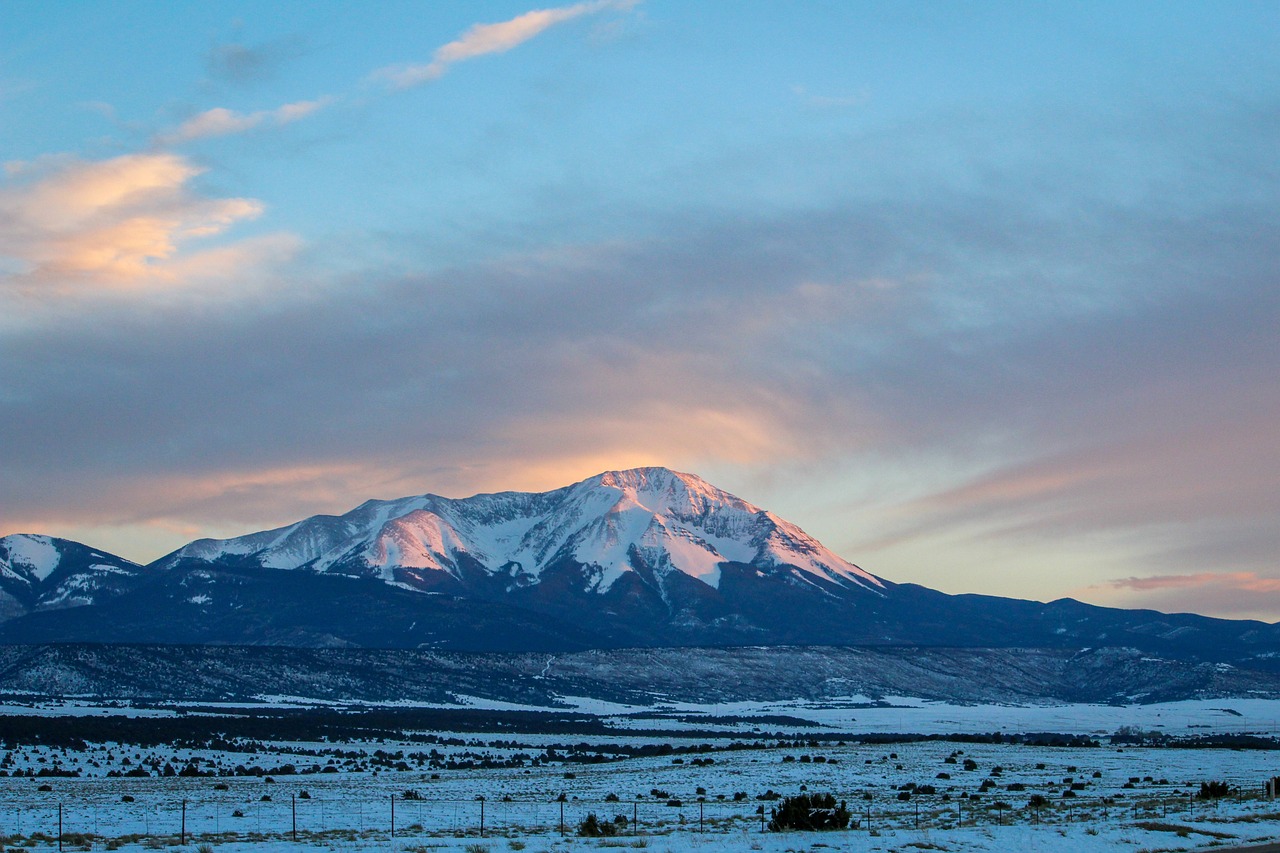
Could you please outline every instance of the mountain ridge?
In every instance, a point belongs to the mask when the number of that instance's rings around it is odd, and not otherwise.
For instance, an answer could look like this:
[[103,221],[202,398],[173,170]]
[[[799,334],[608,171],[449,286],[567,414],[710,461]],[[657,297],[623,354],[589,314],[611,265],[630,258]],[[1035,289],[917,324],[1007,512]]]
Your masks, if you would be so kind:
[[[224,540],[199,539],[143,567],[58,539],[70,562],[91,573],[87,559],[112,583],[85,583],[77,606],[57,606],[30,593],[34,570],[28,567],[0,622],[0,643],[119,642],[425,649],[496,652],[564,652],[590,649],[804,645],[949,647],[1130,648],[1161,656],[1270,670],[1280,661],[1280,625],[1099,607],[1067,599],[1046,603],[979,595],[953,595],[877,577],[835,554],[794,524],[691,475],[659,467],[603,473],[549,492],[497,492],[456,499],[429,494],[363,503],[343,515],[317,515],[283,527]],[[52,579],[47,542],[40,567]],[[60,583],[76,576],[69,567]]]
[[630,566],[630,547],[646,550],[648,560],[667,564],[714,587],[718,585],[720,562],[792,566],[838,582],[848,580],[869,588],[884,586],[882,581],[825,548],[797,526],[690,475],[663,468],[640,468],[601,473],[572,485],[541,493],[505,491],[455,499],[428,494],[385,501],[369,500],[341,516],[317,515],[284,527],[225,540],[201,539],[174,551],[153,564],[166,569],[185,559],[216,561],[236,557],[256,559],[263,568],[305,568],[322,572],[337,570],[363,577],[376,572],[383,580],[413,588],[413,581],[397,576],[395,569],[458,571],[458,554],[465,553],[491,573],[507,572],[518,582],[536,583],[545,567],[568,550],[582,564],[599,568],[596,591],[606,592]]

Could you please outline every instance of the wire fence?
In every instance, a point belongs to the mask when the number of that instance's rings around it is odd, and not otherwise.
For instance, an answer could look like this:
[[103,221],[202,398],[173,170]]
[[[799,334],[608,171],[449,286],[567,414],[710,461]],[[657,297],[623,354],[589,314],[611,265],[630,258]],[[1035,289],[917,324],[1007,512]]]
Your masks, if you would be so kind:
[[[251,801],[229,794],[225,796],[108,803],[61,800],[57,802],[7,802],[0,806],[0,844],[19,844],[23,839],[58,845],[59,850],[149,842],[153,845],[356,838],[393,840],[432,836],[516,837],[534,835],[576,835],[589,815],[595,815],[597,831],[609,835],[655,835],[679,832],[746,833],[767,831],[778,802],[711,800],[537,800],[476,796],[468,799],[404,798],[403,793],[380,798],[293,796]],[[1123,798],[1082,796],[1034,803],[918,796],[909,801],[865,799],[859,793],[843,798],[852,816],[848,832],[899,829],[947,830],[960,827],[1040,824],[1049,825],[1213,820],[1245,813],[1276,812],[1276,802],[1251,793],[1207,802],[1192,797],[1154,794]]]

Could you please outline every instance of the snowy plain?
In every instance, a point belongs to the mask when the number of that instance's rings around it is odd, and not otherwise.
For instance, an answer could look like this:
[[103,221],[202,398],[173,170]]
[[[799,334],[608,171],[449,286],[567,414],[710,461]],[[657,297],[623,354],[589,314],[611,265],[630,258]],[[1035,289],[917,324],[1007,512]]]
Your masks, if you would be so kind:
[[[1261,797],[1263,780],[1280,773],[1280,750],[1121,746],[1108,737],[1121,729],[1183,736],[1248,733],[1270,739],[1280,716],[1280,702],[1256,699],[1201,700],[1154,705],[958,706],[901,697],[852,697],[838,701],[693,706],[672,703],[644,709],[565,699],[565,705],[613,723],[607,734],[429,732],[433,739],[371,740],[150,746],[102,741],[73,748],[25,744],[6,750],[0,786],[0,838],[6,848],[57,849],[60,807],[64,849],[210,849],[252,853],[306,848],[339,851],[456,851],[644,849],[657,851],[936,850],[960,851],[1191,850],[1229,847],[1280,839],[1280,805]],[[777,807],[771,792],[785,796],[805,791],[832,793],[849,804],[854,828],[836,833],[765,833],[758,810]],[[238,712],[244,708],[133,707],[84,701],[36,702],[12,698],[0,708],[6,716],[176,717]],[[973,742],[992,732],[1050,732],[1091,736],[1097,747]],[[619,824],[619,836],[581,839],[574,834],[588,813]],[[1193,797],[1205,781],[1226,781],[1240,790],[1237,796],[1205,801]],[[160,776],[164,764],[222,774],[256,766],[260,775]],[[622,757],[607,750],[615,745],[672,747],[667,753]],[[562,760],[569,749],[611,755],[608,761]],[[871,741],[907,731],[933,739]],[[150,776],[120,777],[125,768],[151,767]],[[458,696],[459,708],[483,704]]]

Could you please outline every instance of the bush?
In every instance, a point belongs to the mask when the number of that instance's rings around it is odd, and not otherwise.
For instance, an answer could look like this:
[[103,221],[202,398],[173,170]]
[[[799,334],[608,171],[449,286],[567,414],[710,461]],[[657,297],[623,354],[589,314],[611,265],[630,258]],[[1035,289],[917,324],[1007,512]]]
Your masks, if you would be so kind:
[[626,827],[628,821],[625,816],[619,815],[611,822],[599,820],[595,813],[589,813],[579,826],[578,835],[584,837],[611,837],[620,834]]
[[1211,781],[1207,782],[1202,782],[1198,796],[1199,799],[1215,799],[1227,797],[1231,794],[1231,789],[1229,784],[1224,781]]
[[847,828],[852,817],[845,802],[841,801],[838,806],[834,796],[830,794],[802,794],[797,796],[784,798],[768,826],[770,831],[782,831],[787,830],[810,831],[841,830]]

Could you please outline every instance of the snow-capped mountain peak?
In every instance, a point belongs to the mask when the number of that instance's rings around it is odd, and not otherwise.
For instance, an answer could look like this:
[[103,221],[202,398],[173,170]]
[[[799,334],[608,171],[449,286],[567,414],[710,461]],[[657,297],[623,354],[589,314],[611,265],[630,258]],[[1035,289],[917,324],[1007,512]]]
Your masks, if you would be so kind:
[[79,543],[44,535],[12,534],[0,538],[0,618],[25,610],[72,606],[91,603],[111,597],[125,590],[141,572],[141,566],[119,557],[89,548]]
[[287,527],[228,540],[199,540],[165,559],[166,566],[184,559],[219,561],[249,559],[266,568],[304,568],[314,571],[377,576],[390,583],[418,587],[425,570],[461,578],[463,563],[526,585],[539,583],[548,567],[569,561],[585,568],[591,589],[605,593],[624,575],[644,569],[656,574],[681,573],[718,588],[723,564],[747,564],[763,571],[794,570],[797,578],[879,590],[883,582],[832,552],[793,525],[690,474],[655,467],[605,472],[567,487],[543,493],[505,492],[455,499],[429,494],[390,501],[369,501],[342,516],[316,516]]
[[28,580],[43,581],[59,566],[63,554],[50,536],[23,534],[15,534],[0,538],[0,571],[17,578],[21,577]]

